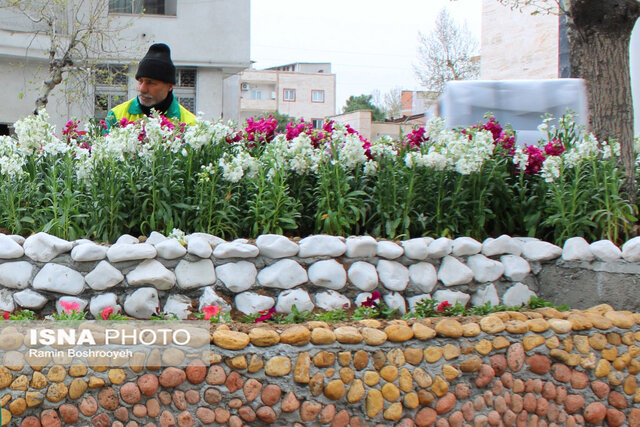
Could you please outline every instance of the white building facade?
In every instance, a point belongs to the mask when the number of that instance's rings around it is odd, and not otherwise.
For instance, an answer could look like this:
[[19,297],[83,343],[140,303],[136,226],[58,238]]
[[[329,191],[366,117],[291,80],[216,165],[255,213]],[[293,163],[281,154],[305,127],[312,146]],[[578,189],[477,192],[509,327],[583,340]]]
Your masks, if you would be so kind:
[[[161,42],[170,46],[173,61],[177,68],[177,82],[174,92],[180,102],[194,113],[202,112],[207,119],[217,119],[223,115],[224,98],[228,96],[237,97],[237,93],[224,94],[224,79],[249,67],[250,61],[250,0],[222,0],[197,2],[173,0],[109,0],[103,17],[119,30],[116,36],[122,43],[117,53],[99,53],[91,60],[96,64],[91,71],[95,82],[78,95],[68,96],[82,81],[71,79],[63,81],[50,95],[47,110],[58,129],[71,118],[103,117],[110,108],[135,96],[138,90],[134,77],[138,63],[151,44]],[[5,82],[4,101],[0,106],[0,126],[4,127],[33,112],[42,82],[46,79],[48,65],[46,53],[49,47],[50,39],[36,34],[37,29],[20,15],[7,9],[0,9],[0,66]],[[82,80],[90,77],[79,75],[78,79]],[[103,0],[90,0],[90,2],[107,2]]]

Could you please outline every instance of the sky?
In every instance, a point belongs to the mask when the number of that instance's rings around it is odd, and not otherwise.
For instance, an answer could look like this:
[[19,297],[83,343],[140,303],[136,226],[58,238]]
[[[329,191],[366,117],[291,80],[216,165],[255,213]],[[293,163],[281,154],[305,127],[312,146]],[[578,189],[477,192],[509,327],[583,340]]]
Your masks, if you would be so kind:
[[259,69],[296,62],[330,62],[336,78],[336,113],[341,112],[347,98],[352,95],[370,94],[377,89],[383,94],[397,87],[407,90],[421,90],[420,84],[415,75],[413,65],[418,63],[418,31],[428,34],[432,29],[437,15],[444,6],[459,24],[465,22],[471,32],[480,40],[481,14],[481,0],[309,0],[251,0],[251,59],[254,63],[254,68]]

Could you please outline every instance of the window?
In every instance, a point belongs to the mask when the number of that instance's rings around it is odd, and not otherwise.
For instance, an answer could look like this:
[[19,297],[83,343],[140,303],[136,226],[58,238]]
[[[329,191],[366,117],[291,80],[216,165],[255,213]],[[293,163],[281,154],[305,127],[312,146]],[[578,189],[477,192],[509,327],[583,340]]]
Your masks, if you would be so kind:
[[101,119],[105,117],[110,109],[127,100],[128,67],[126,65],[114,64],[97,65],[93,71],[93,76],[95,87],[94,112],[94,116]]
[[323,103],[324,101],[324,91],[322,90],[313,90],[312,93],[312,102]]
[[262,92],[261,90],[257,90],[253,89],[255,90],[251,90],[250,98],[256,100],[261,100],[262,98]]
[[295,89],[284,89],[283,92],[283,101],[292,102],[294,102],[296,97]]
[[324,120],[322,119],[312,119],[313,128],[316,129],[320,129],[322,128],[324,124]]
[[176,15],[177,0],[109,0],[109,12],[112,13],[144,14],[159,15]]
[[193,68],[177,68],[176,73],[176,84],[174,87],[174,94],[178,102],[188,110],[196,114],[196,93],[197,73],[197,69]]

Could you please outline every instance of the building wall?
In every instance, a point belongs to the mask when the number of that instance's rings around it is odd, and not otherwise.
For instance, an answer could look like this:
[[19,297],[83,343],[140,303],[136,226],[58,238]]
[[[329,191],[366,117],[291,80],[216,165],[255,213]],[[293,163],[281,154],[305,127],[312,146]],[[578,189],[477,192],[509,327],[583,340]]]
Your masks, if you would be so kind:
[[521,79],[546,79],[558,77],[558,39],[559,29],[558,16],[541,14],[532,16],[528,10],[522,12],[505,7],[495,0],[483,0],[481,48],[481,79],[486,80]]
[[[297,118],[304,118],[308,120],[315,119],[322,119],[328,116],[335,114],[335,75],[331,74],[313,74],[280,72],[278,75],[278,91],[277,95],[278,103],[278,110],[282,113],[290,115]],[[286,88],[295,89],[296,93],[295,102],[289,102],[283,101],[283,90]],[[312,91],[319,90],[324,91],[324,102],[312,102]]]

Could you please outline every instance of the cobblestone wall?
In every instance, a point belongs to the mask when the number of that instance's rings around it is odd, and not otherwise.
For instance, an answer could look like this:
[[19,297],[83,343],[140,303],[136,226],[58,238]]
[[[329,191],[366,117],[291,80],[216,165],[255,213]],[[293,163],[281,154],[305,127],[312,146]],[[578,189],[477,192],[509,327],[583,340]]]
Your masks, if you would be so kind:
[[[84,240],[69,242],[41,232],[26,239],[19,236],[0,236],[0,310],[11,311],[24,307],[44,314],[62,310],[61,301],[74,302],[96,319],[107,306],[139,319],[147,319],[158,310],[175,314],[182,319],[206,305],[217,305],[227,312],[233,308],[247,315],[275,307],[278,312],[289,313],[295,303],[298,310],[333,309],[360,305],[375,289],[381,293],[386,304],[404,314],[422,299],[428,298],[466,305],[521,305],[540,292],[558,304],[579,302],[573,307],[584,308],[603,302],[633,310],[640,309],[636,283],[640,267],[640,238],[631,239],[620,249],[608,240],[590,243],[581,238],[568,239],[563,248],[536,239],[502,236],[482,242],[466,237],[454,239],[423,237],[399,242],[377,241],[368,235],[345,238],[322,235],[293,240],[277,235],[264,235],[252,242],[244,239],[228,242],[214,236],[198,233],[187,236],[183,242],[154,233],[145,240],[123,235],[112,247]],[[585,286],[590,283],[597,291],[571,292],[572,286]],[[599,277],[593,284],[583,276]],[[605,279],[596,272],[607,272]],[[567,299],[558,301],[558,294]]]
[[448,318],[382,322],[370,319],[344,326],[314,322],[291,326],[255,326],[243,332],[222,324],[213,332],[210,360],[192,359],[183,367],[158,367],[156,362],[132,359],[118,365],[71,362],[68,366],[55,359],[43,362],[18,357],[0,367],[0,402],[2,406],[2,425],[29,426],[106,426],[279,425],[330,426],[399,425],[403,426],[524,425],[640,425],[640,390],[637,385],[640,368],[640,314],[613,310],[610,306],[601,305],[585,311],[560,312],[550,308],[527,312],[504,312],[481,318]]

